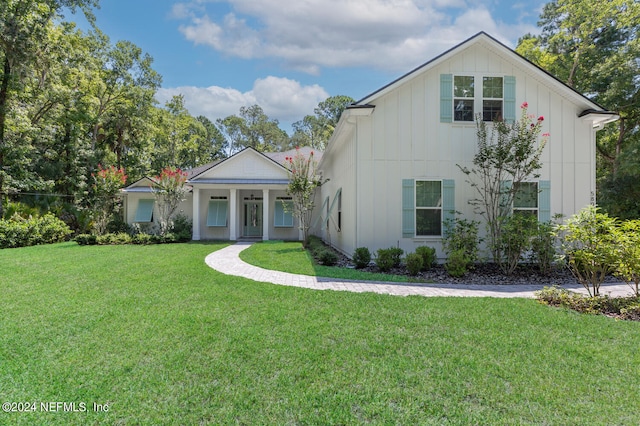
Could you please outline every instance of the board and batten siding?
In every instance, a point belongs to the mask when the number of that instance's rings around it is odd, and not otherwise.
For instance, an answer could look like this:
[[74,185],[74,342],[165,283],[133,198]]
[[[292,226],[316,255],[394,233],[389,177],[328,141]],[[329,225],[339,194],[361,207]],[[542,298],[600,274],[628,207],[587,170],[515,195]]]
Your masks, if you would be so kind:
[[441,75],[471,74],[479,76],[494,75],[506,77],[505,106],[514,110],[505,115],[520,119],[520,105],[526,101],[529,106],[528,113],[544,117],[542,132],[551,134],[542,156],[543,165],[540,180],[549,182],[549,205],[544,207],[545,213],[551,216],[557,213],[571,215],[590,203],[595,186],[594,165],[594,133],[589,123],[577,118],[581,108],[571,100],[564,98],[545,84],[545,76],[533,69],[520,69],[492,50],[482,45],[474,45],[461,54],[409,79],[400,86],[372,101],[376,111],[369,117],[358,117],[356,130],[357,156],[356,162],[358,193],[358,235],[357,246],[367,246],[371,251],[399,244],[406,252],[413,252],[416,246],[426,244],[436,247],[442,257],[439,238],[408,238],[403,230],[402,180],[453,180],[455,184],[455,207],[468,219],[482,220],[468,203],[476,195],[457,165],[470,167],[477,147],[476,123],[442,122]]

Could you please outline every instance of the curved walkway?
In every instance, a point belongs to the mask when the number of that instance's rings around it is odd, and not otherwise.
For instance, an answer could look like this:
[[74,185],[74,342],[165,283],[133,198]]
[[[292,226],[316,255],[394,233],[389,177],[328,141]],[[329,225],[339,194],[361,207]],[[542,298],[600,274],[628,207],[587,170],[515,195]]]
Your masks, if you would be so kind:
[[[370,292],[401,296],[417,295],[430,297],[439,296],[460,297],[533,298],[535,291],[540,290],[543,286],[535,285],[476,285],[442,284],[396,283],[367,281],[363,282],[294,274],[264,269],[249,264],[239,259],[239,253],[250,246],[252,242],[239,242],[207,255],[205,259],[206,265],[224,274],[238,276],[261,282],[320,290],[330,290],[360,292]],[[624,282],[615,284],[602,284],[600,293],[612,296],[627,296],[631,294],[631,290]],[[569,290],[586,294],[586,290],[581,285],[577,284],[573,286],[563,286]]]

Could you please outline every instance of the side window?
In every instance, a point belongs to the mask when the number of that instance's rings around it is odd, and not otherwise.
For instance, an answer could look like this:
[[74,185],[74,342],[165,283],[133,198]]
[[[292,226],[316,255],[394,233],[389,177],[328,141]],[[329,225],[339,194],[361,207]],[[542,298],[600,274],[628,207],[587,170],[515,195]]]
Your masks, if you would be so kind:
[[474,122],[474,101],[475,95],[474,80],[474,76],[454,76],[454,121],[467,121]]
[[483,96],[482,113],[483,121],[490,121],[501,120],[503,117],[503,77],[483,77]]
[[514,214],[527,214],[538,218],[538,208],[539,210],[538,202],[538,186],[537,182],[522,182],[514,184],[516,190],[513,203],[513,210]]
[[440,236],[442,233],[442,181],[418,181],[415,182],[415,200],[416,236]]

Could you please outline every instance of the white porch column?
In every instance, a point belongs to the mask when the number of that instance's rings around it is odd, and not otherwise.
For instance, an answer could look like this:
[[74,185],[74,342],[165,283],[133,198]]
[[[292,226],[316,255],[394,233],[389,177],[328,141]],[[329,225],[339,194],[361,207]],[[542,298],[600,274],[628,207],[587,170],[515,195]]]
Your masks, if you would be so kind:
[[192,240],[201,240],[200,233],[200,189],[194,186],[193,189],[193,221],[192,225],[193,229],[193,233]]
[[269,216],[269,209],[270,205],[269,198],[269,189],[263,189],[263,240],[269,240],[269,227],[270,223]]
[[235,241],[237,238],[237,225],[238,221],[237,208],[237,191],[234,187],[234,189],[230,189],[230,196],[229,205],[230,209],[229,216],[229,230],[230,234],[229,237],[231,241]]

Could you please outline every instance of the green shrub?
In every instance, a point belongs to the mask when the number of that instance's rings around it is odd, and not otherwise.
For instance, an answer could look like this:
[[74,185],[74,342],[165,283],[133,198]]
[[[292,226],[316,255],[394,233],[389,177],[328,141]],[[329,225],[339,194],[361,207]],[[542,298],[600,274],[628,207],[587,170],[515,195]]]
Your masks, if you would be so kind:
[[496,239],[497,248],[496,252],[500,254],[499,261],[500,268],[505,274],[509,275],[513,273],[523,259],[525,252],[529,251],[531,247],[531,240],[535,232],[537,225],[537,218],[532,215],[524,214],[514,214],[510,216],[501,218],[501,232]]
[[326,266],[333,266],[338,262],[338,257],[336,253],[332,250],[328,248],[325,248],[317,251],[317,258],[319,262]]
[[[448,219],[444,221],[442,245],[444,253],[448,256],[457,251],[462,250],[469,260],[469,264],[472,265],[478,260],[479,245],[482,240],[478,235],[480,222],[466,219],[461,219],[457,217],[453,219]],[[456,214],[460,214],[458,211]]]
[[355,249],[353,256],[353,260],[355,267],[359,269],[364,268],[368,266],[371,260],[371,253],[367,247],[360,247]]
[[185,215],[180,213],[174,217],[172,224],[169,231],[175,235],[176,242],[186,242],[191,240],[192,236],[192,221]]
[[640,296],[640,220],[626,220],[619,227],[620,231],[618,240],[619,244],[616,253],[616,268],[614,272],[615,275],[626,282],[631,288],[636,296]]
[[549,222],[540,222],[534,230],[531,240],[531,254],[529,259],[533,264],[537,266],[541,273],[546,274],[550,273],[553,267],[554,262],[556,258],[555,237],[553,231],[554,225]]
[[431,247],[425,246],[420,246],[416,248],[415,253],[421,256],[422,260],[422,270],[426,271],[430,269],[436,262],[436,249]]
[[399,248],[392,247],[385,249],[378,249],[375,261],[376,264],[379,269],[384,272],[388,272],[390,270],[394,267],[400,266],[401,262],[401,258],[404,252],[403,250]]
[[424,263],[423,258],[420,254],[416,253],[408,253],[405,260],[407,268],[410,275],[414,276],[418,274],[423,268]]
[[134,235],[133,234],[131,242],[134,244],[144,245],[153,244],[154,242],[153,236],[151,234],[143,233],[139,233]]
[[581,313],[590,314],[603,314],[612,315],[622,319],[640,321],[640,298],[636,296],[632,297],[624,297],[612,298],[608,296],[586,296],[578,293],[574,293],[556,286],[546,287],[535,293],[537,300],[541,303],[553,306],[563,307],[571,309]]
[[0,248],[11,248],[53,243],[65,241],[72,232],[65,223],[51,214],[47,214],[41,217],[33,217],[26,219],[14,214],[10,220],[0,220]]
[[129,234],[125,233],[109,233],[105,234],[96,236],[97,245],[118,245],[129,244],[132,242],[132,238]]
[[458,278],[462,277],[467,274],[471,262],[464,249],[460,249],[450,253],[445,264],[445,269],[450,276]]
[[93,245],[97,244],[97,236],[92,234],[78,234],[74,239],[75,242],[80,245]]
[[556,227],[556,231],[562,243],[563,259],[573,275],[587,290],[591,296],[598,296],[600,286],[608,274],[615,271],[618,258],[617,252],[620,239],[620,232],[615,219],[603,213],[599,213],[598,208],[593,206],[589,206],[567,220],[565,224]]

